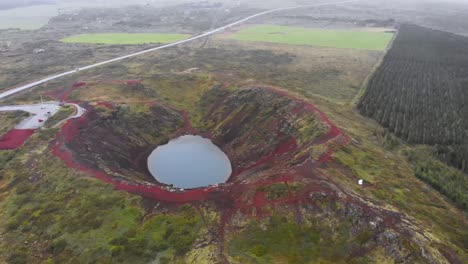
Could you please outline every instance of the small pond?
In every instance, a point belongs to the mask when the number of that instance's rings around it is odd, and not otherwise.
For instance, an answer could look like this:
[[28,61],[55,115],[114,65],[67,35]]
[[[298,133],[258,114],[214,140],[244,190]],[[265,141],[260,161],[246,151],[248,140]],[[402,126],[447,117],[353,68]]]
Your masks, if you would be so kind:
[[226,154],[222,151],[208,139],[203,138],[199,136],[187,135],[171,140],[168,144],[157,147],[148,158],[148,167],[150,172],[158,182],[174,186],[178,188],[189,189],[202,187],[226,182],[230,176],[232,172],[230,161]]

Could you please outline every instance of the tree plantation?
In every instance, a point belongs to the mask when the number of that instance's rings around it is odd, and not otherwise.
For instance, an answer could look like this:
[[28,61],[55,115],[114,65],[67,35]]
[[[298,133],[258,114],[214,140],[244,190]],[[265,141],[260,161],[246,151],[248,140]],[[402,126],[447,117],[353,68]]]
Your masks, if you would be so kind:
[[[468,68],[468,38],[445,32],[428,29],[413,25],[402,25],[398,35],[383,62],[369,81],[366,91],[358,104],[358,108],[362,114],[374,119],[391,132],[410,143],[419,144],[426,144],[432,146],[432,152],[435,157],[463,171],[468,172]],[[417,163],[414,168],[416,176],[425,181],[445,195],[462,208],[466,208],[466,175],[446,170],[446,174],[440,172],[441,165],[436,166]],[[445,174],[454,176],[445,177]]]
[[468,49],[468,38],[445,32],[428,29],[412,25],[402,25],[393,46],[385,57],[382,64],[370,80],[367,89],[358,106],[361,113],[374,119],[399,137],[411,143],[434,145],[436,156],[461,170],[468,171],[466,163],[468,159],[468,119]]

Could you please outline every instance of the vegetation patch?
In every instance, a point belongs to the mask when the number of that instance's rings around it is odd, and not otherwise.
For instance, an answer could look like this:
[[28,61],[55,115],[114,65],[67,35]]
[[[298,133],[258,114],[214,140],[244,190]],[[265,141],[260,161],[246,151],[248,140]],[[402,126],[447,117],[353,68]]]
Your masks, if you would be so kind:
[[[350,252],[350,248],[346,246],[349,238],[346,230],[345,225],[338,227],[332,232],[323,232],[319,225],[309,224],[305,224],[299,225],[291,218],[275,215],[264,221],[253,221],[248,224],[246,228],[233,238],[229,244],[228,251],[237,260],[246,263],[336,263],[345,258]],[[362,237],[363,243],[368,242],[369,236]]]
[[329,30],[305,28],[268,25],[260,25],[241,30],[230,37],[230,38],[243,41],[256,41],[298,45],[305,45],[338,48],[349,48],[354,49],[375,50],[380,51],[385,50],[394,33],[357,31],[347,30]]
[[57,124],[57,123],[62,121],[69,117],[73,114],[75,113],[75,109],[73,106],[69,105],[66,105],[62,107],[56,113],[45,122],[45,126],[50,128]]
[[[430,231],[440,237],[445,237],[457,252],[462,252],[466,245],[466,224],[464,220],[464,213],[453,206],[436,191],[421,182],[415,175],[415,161],[408,161],[412,148],[394,141],[393,139],[388,140],[379,133],[369,132],[373,127],[363,127],[356,131],[360,135],[352,135],[355,141],[337,151],[333,156],[340,166],[346,169],[330,169],[326,174],[363,196],[382,201],[391,206],[425,223],[430,223]],[[414,153],[421,158],[417,159],[424,164],[426,158],[429,164],[436,161],[427,153]],[[456,170],[445,165],[445,169],[438,168],[442,175],[449,175]],[[370,185],[360,186],[357,182],[358,176],[369,181]],[[448,179],[445,183],[443,180],[442,184],[452,185]],[[465,184],[461,180],[459,184]],[[453,190],[460,190],[458,187]],[[438,162],[439,166],[443,164]]]
[[351,146],[345,146],[334,154],[336,161],[352,170],[353,174],[359,178],[372,183],[379,179],[378,178],[383,172],[383,168],[379,164],[379,162],[376,157],[372,155],[372,153],[354,148]]
[[266,197],[270,199],[277,199],[285,197],[298,191],[305,185],[299,182],[292,182],[290,183],[277,183],[265,186],[264,185],[257,187],[257,191],[264,192],[265,192]]
[[138,81],[117,81],[113,82],[97,82],[88,84],[84,87],[73,91],[68,98],[70,100],[77,100],[91,102],[102,102],[125,103],[147,102],[154,98],[154,91],[144,85]]
[[[147,263],[161,253],[167,251],[172,253],[167,256],[170,260],[182,258],[192,246],[201,227],[201,220],[197,211],[192,206],[183,206],[178,209],[176,214],[160,213],[152,217],[144,217],[145,213],[140,206],[141,198],[116,191],[111,187],[103,183],[79,176],[65,167],[59,160],[51,156],[41,153],[34,155],[36,169],[32,175],[24,164],[16,160],[9,163],[4,170],[10,195],[0,202],[2,213],[0,217],[0,229],[3,242],[1,252],[10,263],[41,263],[46,260],[56,263],[68,262],[91,263],[97,259],[104,263],[124,262]],[[83,247],[88,249],[83,252]]]
[[21,121],[29,116],[29,113],[21,111],[15,111],[13,112],[0,112],[0,137],[5,133],[10,130],[12,129],[21,122]]
[[68,37],[61,40],[62,42],[69,43],[82,43],[105,44],[111,44],[109,45],[118,44],[122,45],[141,44],[159,44],[157,43],[165,44],[174,42],[186,39],[191,36],[187,34],[175,34],[153,33],[103,33],[101,34],[81,34]]
[[468,211],[468,179],[467,175],[433,158],[428,150],[427,151],[416,149],[410,153],[409,158],[412,163],[416,177],[417,177],[426,182],[454,202],[457,206],[463,210]]

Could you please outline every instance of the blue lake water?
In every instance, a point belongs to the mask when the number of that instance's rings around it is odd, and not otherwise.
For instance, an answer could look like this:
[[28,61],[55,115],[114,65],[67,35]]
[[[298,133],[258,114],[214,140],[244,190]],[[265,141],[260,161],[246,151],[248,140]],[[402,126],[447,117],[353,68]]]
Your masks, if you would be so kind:
[[187,189],[202,187],[226,182],[230,176],[232,172],[230,161],[226,154],[222,151],[208,139],[203,138],[199,136],[185,135],[170,141],[168,144],[157,147],[148,158],[148,167],[150,172],[157,181],[166,184],[171,184],[175,187]]

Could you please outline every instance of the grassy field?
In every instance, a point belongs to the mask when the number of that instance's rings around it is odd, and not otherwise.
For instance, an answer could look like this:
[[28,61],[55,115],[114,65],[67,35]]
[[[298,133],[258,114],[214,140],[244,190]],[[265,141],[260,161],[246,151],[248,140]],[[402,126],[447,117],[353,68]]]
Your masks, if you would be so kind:
[[58,15],[57,6],[53,5],[40,5],[36,6],[17,8],[5,10],[0,10],[0,29],[17,28],[29,30],[38,29],[47,24],[50,18],[54,16]]
[[182,40],[187,38],[191,35],[183,34],[171,34],[149,33],[105,33],[103,34],[83,34],[71,36],[63,39],[60,41],[67,43],[84,43],[107,44],[136,44],[159,43],[169,43]]
[[347,48],[369,50],[385,50],[392,37],[392,33],[356,31],[350,30],[334,30],[312,29],[294,27],[265,25],[260,25],[241,30],[229,37],[236,40],[268,42],[298,45],[318,46],[338,48]]

